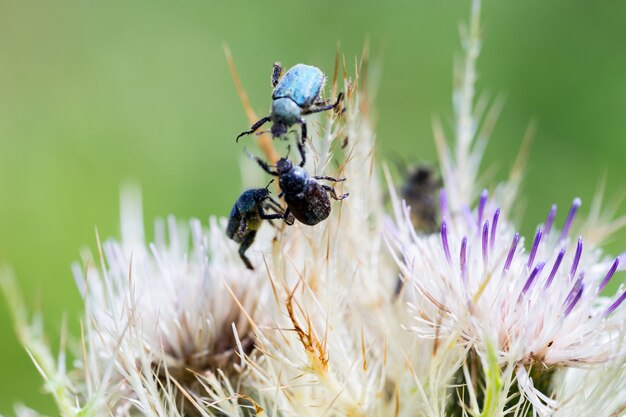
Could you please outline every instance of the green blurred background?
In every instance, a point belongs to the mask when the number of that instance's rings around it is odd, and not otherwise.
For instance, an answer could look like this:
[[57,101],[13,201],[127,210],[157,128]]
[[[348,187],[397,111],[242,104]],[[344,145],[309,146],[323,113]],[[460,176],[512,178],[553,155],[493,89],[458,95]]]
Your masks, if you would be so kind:
[[[451,119],[451,87],[453,56],[459,56],[458,25],[468,14],[468,1],[254,1],[66,1],[0,0],[0,262],[13,265],[29,303],[42,307],[51,341],[56,343],[63,312],[68,312],[71,329],[76,330],[80,303],[69,268],[84,245],[94,246],[94,227],[105,237],[118,234],[118,194],[121,182],[131,179],[142,185],[147,224],[155,217],[169,214],[206,219],[209,214],[227,214],[241,187],[238,163],[243,148],[234,144],[234,136],[249,125],[231,82],[221,43],[229,43],[241,76],[257,112],[263,115],[269,107],[271,63],[280,59],[287,67],[298,62],[312,63],[331,73],[337,40],[350,62],[368,38],[382,68],[375,104],[380,156],[413,155],[415,160],[435,160],[431,129],[432,115],[440,115],[448,127]],[[526,209],[522,230],[530,233],[554,201],[561,206],[559,220],[574,196],[582,197],[587,209],[599,178],[607,170],[610,195],[623,188],[626,126],[623,122],[626,105],[626,2],[615,0],[592,3],[581,0],[532,1],[488,0],[484,6],[484,49],[479,65],[481,90],[506,96],[506,104],[486,157],[501,178],[510,165],[530,119],[537,120],[539,129],[532,151],[524,194]],[[4,300],[0,302],[0,413],[9,413],[13,403],[22,401],[54,416],[52,402],[41,394],[41,381],[15,338]],[[607,248],[615,254],[626,242],[623,233]]]

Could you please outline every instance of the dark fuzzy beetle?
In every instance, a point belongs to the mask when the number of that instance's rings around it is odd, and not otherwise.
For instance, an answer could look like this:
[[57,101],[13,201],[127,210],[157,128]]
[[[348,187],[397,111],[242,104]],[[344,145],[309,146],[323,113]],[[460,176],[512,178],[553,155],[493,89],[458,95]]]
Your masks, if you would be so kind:
[[416,230],[427,233],[433,233],[439,230],[440,225],[439,220],[439,193],[443,185],[442,181],[438,176],[433,168],[427,165],[418,165],[410,171],[406,178],[401,190],[402,197],[411,208],[411,220]]
[[[226,232],[227,236],[237,243],[240,243],[239,254],[248,269],[254,270],[254,268],[249,260],[245,255],[246,250],[251,246],[255,239],[257,232],[260,228],[263,220],[284,219],[286,223],[293,224],[293,218],[290,223],[288,213],[284,213],[279,203],[270,197],[270,193],[267,187],[266,188],[254,189],[244,191],[237,200],[234,205],[229,216]],[[277,212],[273,214],[266,213],[264,209],[271,209]]]
[[282,158],[275,164],[276,171],[272,170],[266,162],[255,156],[251,156],[266,172],[279,178],[279,185],[282,191],[279,197],[284,197],[287,207],[284,215],[286,219],[291,214],[302,223],[308,225],[314,225],[326,219],[330,215],[331,209],[329,194],[334,200],[342,200],[348,197],[348,193],[338,196],[331,186],[320,184],[316,180],[326,180],[336,182],[345,181],[345,178],[335,178],[327,176],[309,176],[305,169],[299,166],[295,166],[288,158]]
[[263,118],[252,125],[249,130],[243,132],[237,136],[237,142],[241,136],[252,134],[267,122],[272,121],[271,133],[274,138],[284,136],[292,125],[300,123],[302,132],[301,139],[298,143],[298,148],[303,161],[299,166],[304,166],[305,160],[304,144],[307,138],[307,125],[303,116],[310,114],[337,108],[343,97],[343,93],[339,93],[335,102],[331,104],[321,99],[321,95],[326,79],[324,73],[318,68],[300,63],[290,69],[281,77],[283,69],[280,63],[274,63],[272,78],[272,85],[274,89],[272,96],[272,105],[270,115]]

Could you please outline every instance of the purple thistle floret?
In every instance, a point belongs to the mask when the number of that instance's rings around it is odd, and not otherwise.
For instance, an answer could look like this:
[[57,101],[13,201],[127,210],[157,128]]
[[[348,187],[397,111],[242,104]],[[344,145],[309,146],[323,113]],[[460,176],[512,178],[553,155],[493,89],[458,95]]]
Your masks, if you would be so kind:
[[488,252],[489,230],[489,222],[490,221],[486,220],[483,226],[482,235],[482,248],[483,262],[486,269],[488,266]]
[[520,302],[528,291],[534,282],[537,277],[539,276],[545,265],[545,262],[540,262],[533,270],[526,281],[526,282],[518,298],[518,302]]
[[607,273],[605,277],[601,283],[598,287],[597,291],[598,293],[602,291],[610,281],[615,273],[620,263],[619,258],[616,258],[613,263],[611,267]]
[[506,259],[504,267],[502,272],[504,273],[508,271],[511,265],[519,240],[520,236],[519,233],[515,233],[514,237],[513,238],[511,246]]
[[563,247],[558,254],[552,269],[544,286],[544,289],[548,289],[551,285],[554,278],[559,268],[567,248]]
[[570,279],[574,277],[576,273],[580,260],[582,254],[583,244],[582,237],[579,237],[575,254],[572,265],[570,271]]
[[441,226],[441,234],[442,244],[446,258],[449,264],[451,263],[451,258],[449,246],[447,228],[447,224],[445,220],[443,220]]
[[481,194],[478,206],[478,221],[477,223],[479,227],[482,223],[483,215],[484,215],[484,211],[488,197],[488,190],[484,189]]
[[569,304],[565,310],[565,316],[568,316],[573,309],[581,298],[584,290],[584,285],[582,282],[576,294]]
[[562,240],[566,238],[569,232],[569,230],[572,224],[578,210],[582,203],[580,198],[575,198],[573,201],[565,223],[561,232],[559,239]]
[[550,232],[557,212],[557,205],[553,204],[546,220],[544,226],[544,231],[547,236]]
[[603,315],[605,317],[612,313],[615,309],[617,309],[626,298],[626,291],[624,291],[616,301],[610,306],[606,310]]
[[466,273],[467,275],[467,237],[464,237],[461,244],[460,255],[460,267],[461,277],[464,282],[466,282],[467,278]]
[[543,230],[540,226],[537,230],[533,244],[533,245],[529,254],[528,259],[527,265],[529,269],[532,267],[534,260],[538,250],[539,245],[541,241],[543,234]]
[[492,223],[490,242],[490,248],[492,252],[495,246],[496,232],[498,221],[500,214],[500,208],[497,208],[494,213]]
[[446,194],[445,189],[442,188],[439,193],[440,211],[443,219],[448,218],[449,218],[449,215],[447,202],[447,198]]
[[461,208],[462,213],[467,223],[472,229],[473,230],[474,230],[478,227],[474,224],[474,222],[470,208],[467,204],[464,204]]
[[578,278],[563,303],[563,307],[568,307],[572,302],[575,298],[579,290],[583,284],[584,272],[581,272]]

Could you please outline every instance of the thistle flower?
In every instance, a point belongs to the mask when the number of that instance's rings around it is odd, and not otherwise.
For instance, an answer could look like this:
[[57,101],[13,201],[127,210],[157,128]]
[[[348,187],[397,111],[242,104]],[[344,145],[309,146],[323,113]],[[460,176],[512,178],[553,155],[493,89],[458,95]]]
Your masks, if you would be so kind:
[[[255,317],[269,295],[259,284],[261,273],[249,273],[233,253],[231,242],[224,241],[225,220],[210,219],[209,229],[205,233],[199,221],[193,219],[188,227],[181,227],[173,217],[168,218],[167,223],[157,222],[155,243],[147,245],[144,241],[141,211],[138,196],[123,195],[122,239],[120,243],[110,240],[101,245],[101,269],[89,256],[85,256],[84,268],[74,264],[74,273],[86,307],[85,338],[89,348],[86,369],[98,369],[112,361],[118,373],[110,383],[128,385],[128,392],[117,407],[125,407],[127,402],[144,410],[158,410],[153,398],[144,399],[140,394],[147,384],[158,393],[164,380],[176,380],[179,394],[194,396],[184,392],[202,390],[198,379],[208,381],[217,388],[220,380],[241,370],[236,357],[253,346],[249,317]],[[238,408],[236,395],[230,404],[224,402],[215,406],[216,410]],[[192,399],[187,407],[194,410]]]
[[[568,231],[580,202],[575,199],[562,231],[553,227],[554,207],[543,226],[539,226],[529,248],[525,248],[524,241],[498,208],[487,202],[487,195],[483,192],[475,211],[447,215],[441,224],[441,233],[428,236],[413,234],[403,236],[392,228],[390,240],[399,254],[396,259],[406,281],[414,286],[415,292],[411,307],[417,319],[412,329],[424,337],[434,338],[449,334],[457,334],[461,342],[481,351],[489,340],[496,342],[500,364],[515,364],[519,366],[518,384],[536,407],[553,401],[539,401],[530,379],[526,378],[526,370],[535,365],[542,369],[553,369],[568,366],[579,366],[623,360],[626,310],[620,307],[626,296],[624,292],[613,298],[599,296],[618,268],[619,259],[606,260],[595,247],[584,249],[583,238],[571,241]],[[408,209],[397,213],[398,229],[411,227]]]
[[[120,416],[141,414],[151,416],[192,415],[245,415],[235,384],[242,370],[241,357],[252,349],[252,320],[262,324],[263,317],[256,314],[269,298],[268,287],[259,284],[263,274],[248,271],[237,256],[233,243],[224,238],[226,220],[211,218],[208,229],[204,230],[198,220],[192,220],[188,226],[180,225],[173,217],[155,224],[155,243],[145,244],[140,199],[136,190],[127,188],[122,197],[122,238],[120,242],[111,239],[98,244],[99,262],[86,251],[82,265],[73,264],[73,272],[85,305],[85,317],[82,323],[82,351],[77,369],[82,375],[69,376],[62,387],[78,406],[68,406],[63,415],[113,415]],[[214,400],[200,407],[200,393]],[[43,366],[42,372],[47,379],[58,379]],[[22,339],[29,349],[34,342]]]
[[[474,65],[479,47],[477,18],[479,2],[474,1],[473,15],[465,43],[466,57],[455,96],[456,122],[455,141],[450,148],[439,130],[438,143],[442,161],[445,188],[441,195],[441,214],[443,218],[439,233],[421,236],[413,230],[409,209],[393,194],[395,221],[387,227],[388,241],[404,279],[413,290],[410,306],[416,321],[409,327],[423,338],[432,339],[453,335],[472,352],[484,357],[489,344],[494,342],[500,366],[515,368],[515,381],[537,412],[546,415],[557,409],[558,403],[533,385],[532,370],[535,377],[566,368],[611,363],[618,368],[623,365],[626,309],[620,307],[626,297],[625,291],[612,298],[599,295],[619,268],[620,260],[607,258],[594,244],[572,236],[573,223],[582,201],[574,199],[565,222],[559,231],[554,223],[556,206],[551,208],[544,223],[538,227],[533,238],[526,244],[496,200],[489,200],[487,189],[481,193],[472,211],[469,206],[476,196],[476,178],[486,138],[477,134],[480,118],[474,116],[473,101]],[[514,178],[498,188],[509,195],[518,185]]]

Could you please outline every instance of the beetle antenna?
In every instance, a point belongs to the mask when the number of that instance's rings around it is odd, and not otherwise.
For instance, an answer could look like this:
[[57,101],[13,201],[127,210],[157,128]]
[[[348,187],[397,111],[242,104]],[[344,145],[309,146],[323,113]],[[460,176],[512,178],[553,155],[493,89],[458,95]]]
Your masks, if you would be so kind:
[[284,159],[288,159],[291,149],[291,145],[288,145],[287,148],[287,153]]
[[256,160],[257,158],[257,157],[246,149],[248,148],[244,146],[244,151],[247,155],[248,158],[252,160]]
[[269,186],[274,182],[274,179],[271,179],[269,183],[266,185],[265,189],[267,189],[269,193],[270,192],[271,193],[270,189],[269,191]]
[[247,155],[248,158],[257,162],[257,163],[261,163],[269,167],[273,167],[276,168],[276,165],[270,165],[264,162],[262,159],[248,151],[246,147],[244,147],[244,151]]

